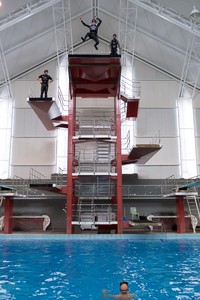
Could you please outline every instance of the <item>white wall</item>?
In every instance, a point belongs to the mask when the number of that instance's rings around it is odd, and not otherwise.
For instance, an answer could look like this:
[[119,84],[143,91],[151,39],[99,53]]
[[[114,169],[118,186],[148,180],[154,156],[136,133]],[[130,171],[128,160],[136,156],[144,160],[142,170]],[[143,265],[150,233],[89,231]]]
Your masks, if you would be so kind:
[[[150,143],[153,136],[160,130],[161,143],[162,149],[143,166],[133,165],[125,168],[124,173],[132,173],[137,172],[140,178],[154,179],[155,178],[165,178],[173,174],[179,178],[179,152],[176,111],[176,100],[178,92],[179,83],[172,80],[160,72],[136,60],[134,70],[136,78],[141,82],[142,91],[137,121],[132,123],[134,128],[134,142],[138,144],[141,143]],[[15,100],[14,110],[12,146],[11,176],[16,175],[25,178],[29,177],[29,172],[32,167],[36,169],[43,174],[49,177],[51,173],[57,172],[57,167],[65,168],[67,160],[67,131],[62,130],[59,134],[63,139],[63,147],[57,152],[57,131],[52,131],[48,132],[44,127],[41,122],[26,102],[31,87],[35,95],[39,97],[40,89],[40,84],[34,79],[47,68],[50,74],[55,80],[50,86],[49,91],[49,95],[55,97],[57,88],[57,77],[56,60],[30,73],[23,78],[13,83],[13,92]],[[93,45],[91,40],[87,47],[84,43],[84,47],[79,49],[79,53],[88,52],[88,47],[92,49]],[[198,149],[200,146],[200,134],[197,133],[196,139]],[[101,49],[105,51],[103,43],[100,47],[99,52],[92,50],[95,53],[101,53]],[[196,107],[197,123],[199,118],[199,107]],[[101,100],[101,105],[106,107],[106,101]],[[198,163],[200,166],[200,158],[198,158]],[[59,157],[56,162],[57,154]],[[89,107],[92,104],[88,102]]]
[[50,175],[56,171],[57,141],[57,131],[47,131],[46,129],[27,102],[27,97],[28,99],[30,88],[37,98],[40,94],[40,85],[36,78],[39,75],[43,73],[44,69],[49,68],[49,74],[55,79],[49,88],[48,95],[55,98],[56,94],[57,85],[55,64],[53,62],[51,65],[43,66],[39,69],[34,71],[26,76],[26,77],[16,81],[13,85],[13,92],[15,101],[14,106],[13,132],[12,137],[12,148],[11,171],[11,177],[16,176],[14,175],[24,178],[29,178],[30,169],[33,168],[50,179]]
[[168,78],[163,74],[139,62],[136,62],[135,72],[137,76],[137,80],[141,80],[141,97],[139,107],[138,117],[136,121],[136,129],[134,133],[137,144],[145,144],[152,143],[152,140],[158,131],[160,132],[160,141],[162,149],[158,152],[144,165],[135,165],[135,172],[139,174],[139,178],[153,179],[158,178],[165,178],[172,175],[179,177],[180,164],[178,135],[177,120],[176,101],[178,93],[179,83]]

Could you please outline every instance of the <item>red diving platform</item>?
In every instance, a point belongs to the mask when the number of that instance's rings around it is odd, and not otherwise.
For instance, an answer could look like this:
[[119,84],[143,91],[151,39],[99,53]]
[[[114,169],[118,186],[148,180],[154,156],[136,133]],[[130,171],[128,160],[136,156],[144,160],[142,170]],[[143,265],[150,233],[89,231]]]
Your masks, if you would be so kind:
[[126,117],[127,118],[137,118],[138,115],[139,101],[141,99],[137,98],[131,98],[131,99],[125,96],[126,95],[121,95],[121,100],[122,100],[127,104]]
[[36,114],[43,124],[48,131],[53,130],[59,127],[63,127],[67,128],[68,126],[68,116],[61,116],[61,113],[58,107],[56,102],[52,100],[52,98],[43,99],[39,98],[29,98],[28,101],[27,101]]
[[102,97],[106,98],[109,97],[116,97],[119,92],[119,87],[121,71],[121,66],[120,62],[121,58],[120,56],[113,57],[109,55],[68,55],[69,65],[69,71],[70,89],[71,97],[95,97],[93,98]]
[[144,164],[153,156],[162,148],[159,144],[139,144],[133,147],[128,155],[122,155],[122,165],[134,163],[139,164]]

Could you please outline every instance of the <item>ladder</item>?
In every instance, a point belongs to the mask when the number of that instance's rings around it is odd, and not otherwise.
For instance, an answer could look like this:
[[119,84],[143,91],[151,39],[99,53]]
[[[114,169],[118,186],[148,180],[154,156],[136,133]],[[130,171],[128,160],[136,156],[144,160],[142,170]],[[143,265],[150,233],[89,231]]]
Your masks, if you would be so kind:
[[188,198],[186,198],[189,211],[189,212],[191,219],[191,223],[195,220],[192,220],[193,216],[196,218],[197,222],[196,226],[198,224],[200,224],[200,205],[199,200],[195,195],[191,196],[192,195],[188,196],[186,197]]

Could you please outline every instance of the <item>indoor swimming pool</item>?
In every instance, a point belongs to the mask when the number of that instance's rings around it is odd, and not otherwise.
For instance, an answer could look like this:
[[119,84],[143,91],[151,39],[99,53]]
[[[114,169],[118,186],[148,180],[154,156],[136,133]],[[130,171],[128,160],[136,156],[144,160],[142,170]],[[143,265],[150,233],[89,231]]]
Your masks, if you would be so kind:
[[135,299],[139,300],[166,299],[200,299],[200,240],[168,240],[143,241],[130,239],[118,240],[108,240],[104,239],[98,240],[87,239],[83,240],[69,240],[65,239],[58,240],[43,239],[26,240],[14,240],[1,239],[0,244],[0,300],[50,299],[65,300],[69,299],[92,300],[102,299],[101,289],[107,289],[111,294],[115,294],[119,292],[119,281],[128,281],[130,292],[135,294]]

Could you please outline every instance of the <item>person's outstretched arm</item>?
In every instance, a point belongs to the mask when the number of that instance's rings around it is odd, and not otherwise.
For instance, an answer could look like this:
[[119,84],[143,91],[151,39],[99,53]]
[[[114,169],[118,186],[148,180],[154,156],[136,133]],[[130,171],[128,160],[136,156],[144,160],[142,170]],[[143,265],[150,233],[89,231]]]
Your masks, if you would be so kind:
[[90,26],[83,21],[83,18],[80,18],[82,24],[87,27],[90,28]]
[[101,25],[102,21],[101,19],[97,17],[96,20],[97,18],[98,22],[97,27],[99,27]]
[[107,294],[107,291],[106,290],[102,290],[102,297],[105,298],[112,298],[116,299],[117,298],[116,295],[111,295]]

